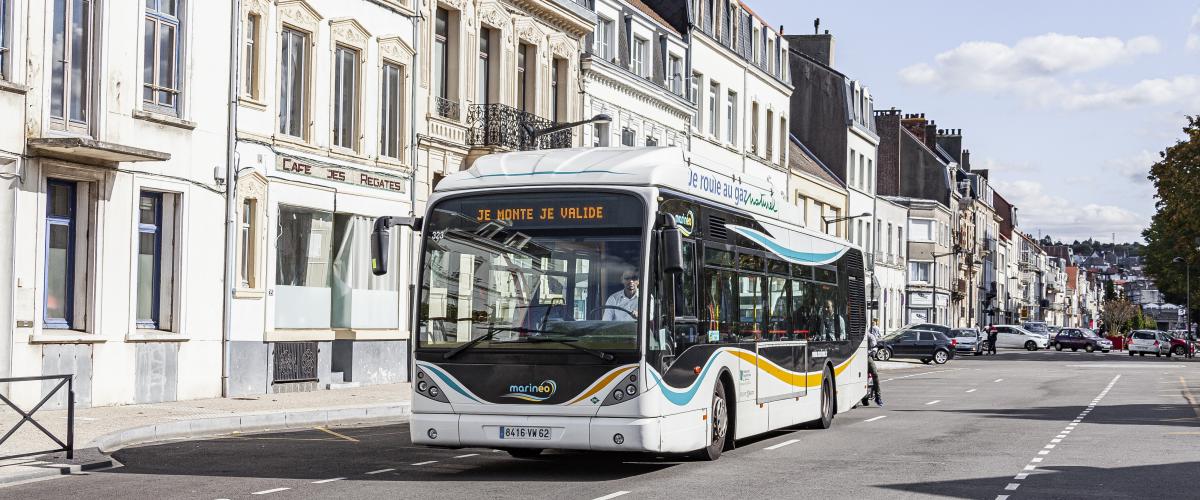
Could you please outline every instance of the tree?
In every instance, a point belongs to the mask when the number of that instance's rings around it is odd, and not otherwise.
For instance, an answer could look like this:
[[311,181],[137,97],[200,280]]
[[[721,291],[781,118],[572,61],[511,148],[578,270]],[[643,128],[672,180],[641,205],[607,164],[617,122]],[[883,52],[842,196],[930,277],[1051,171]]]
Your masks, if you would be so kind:
[[[1200,275],[1200,254],[1197,250],[1197,240],[1200,236],[1200,177],[1200,116],[1187,116],[1188,124],[1182,129],[1187,138],[1178,141],[1160,153],[1161,159],[1151,167],[1149,177],[1156,189],[1156,210],[1149,228],[1142,233],[1147,245],[1142,253],[1145,258],[1145,270],[1172,304],[1185,304],[1185,266],[1174,262],[1175,257],[1182,257],[1192,268],[1192,275]],[[1197,317],[1196,307],[1200,305],[1200,288],[1193,277],[1192,295],[1192,317]]]
[[[1124,299],[1105,300],[1101,314],[1101,318],[1105,325],[1109,325],[1109,331],[1111,334],[1124,333],[1133,328],[1138,328],[1131,324],[1131,320],[1137,315],[1141,315],[1139,309],[1129,301]],[[1113,324],[1118,326],[1114,332]]]
[[1110,301],[1117,299],[1114,282],[1110,279],[1105,281],[1104,286],[1104,292],[1103,299],[1106,303]]

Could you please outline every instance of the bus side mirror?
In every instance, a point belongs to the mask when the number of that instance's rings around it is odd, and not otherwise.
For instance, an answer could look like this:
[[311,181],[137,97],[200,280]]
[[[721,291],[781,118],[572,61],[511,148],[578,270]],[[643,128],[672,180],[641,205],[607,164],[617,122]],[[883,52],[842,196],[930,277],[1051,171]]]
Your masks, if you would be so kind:
[[371,236],[371,268],[374,275],[381,276],[387,273],[388,265],[390,237],[390,228],[396,225],[400,225],[409,227],[416,231],[420,231],[422,224],[422,217],[385,217],[376,219]]
[[663,252],[662,267],[664,273],[670,275],[676,275],[682,273],[684,269],[684,261],[682,249],[682,236],[680,230],[676,227],[672,225],[661,230],[661,247]]

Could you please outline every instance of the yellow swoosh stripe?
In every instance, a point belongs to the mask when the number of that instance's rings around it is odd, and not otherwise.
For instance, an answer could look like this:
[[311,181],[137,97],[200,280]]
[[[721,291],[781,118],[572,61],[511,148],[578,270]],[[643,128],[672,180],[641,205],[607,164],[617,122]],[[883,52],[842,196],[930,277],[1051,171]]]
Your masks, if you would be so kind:
[[593,386],[586,392],[568,403],[566,404],[574,404],[583,400],[595,394],[604,388],[613,380],[622,374],[637,366],[635,365],[628,365],[628,366],[620,368],[610,373]]
[[[734,350],[728,350],[729,353],[748,362],[755,363],[757,367],[781,381],[793,386],[820,387],[822,379],[823,372],[809,373],[801,373],[788,371],[768,360],[748,351]],[[839,376],[847,368],[856,355],[853,355],[834,369],[835,376]],[[803,377],[804,383],[797,384],[795,380]],[[757,363],[759,359],[767,362],[763,364]]]

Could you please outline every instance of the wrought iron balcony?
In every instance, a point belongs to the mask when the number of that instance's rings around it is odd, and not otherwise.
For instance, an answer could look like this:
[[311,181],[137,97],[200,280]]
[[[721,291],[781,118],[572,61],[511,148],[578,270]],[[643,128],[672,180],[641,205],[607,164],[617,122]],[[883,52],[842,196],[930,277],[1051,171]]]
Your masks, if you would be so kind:
[[[529,150],[534,148],[525,131],[524,126],[529,124],[534,130],[542,129],[555,125],[554,121],[502,104],[475,104],[468,106],[468,118],[470,125],[468,144],[472,146],[495,146],[515,150]],[[541,136],[537,140],[538,149],[570,148],[572,144],[573,130],[567,129]]]
[[436,96],[434,98],[434,105],[436,114],[441,117],[456,120],[461,119],[461,115],[460,104],[456,101]]

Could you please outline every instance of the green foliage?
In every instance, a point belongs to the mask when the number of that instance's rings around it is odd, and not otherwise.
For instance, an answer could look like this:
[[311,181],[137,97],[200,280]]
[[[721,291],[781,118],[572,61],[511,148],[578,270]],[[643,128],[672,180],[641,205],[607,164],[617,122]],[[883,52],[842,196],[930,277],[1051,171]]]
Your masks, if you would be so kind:
[[1117,298],[1115,287],[1112,280],[1106,280],[1104,283],[1104,290],[1103,301],[1108,302],[1114,300]]
[[1183,130],[1186,137],[1160,153],[1161,159],[1151,167],[1149,178],[1156,188],[1156,210],[1149,228],[1142,233],[1147,243],[1145,251],[1145,270],[1172,304],[1185,304],[1185,264],[1173,262],[1179,256],[1190,264],[1192,277],[1192,318],[1197,317],[1196,310],[1200,303],[1200,286],[1196,286],[1200,272],[1200,253],[1196,247],[1200,245],[1200,185],[1200,116],[1188,116],[1188,124]]

